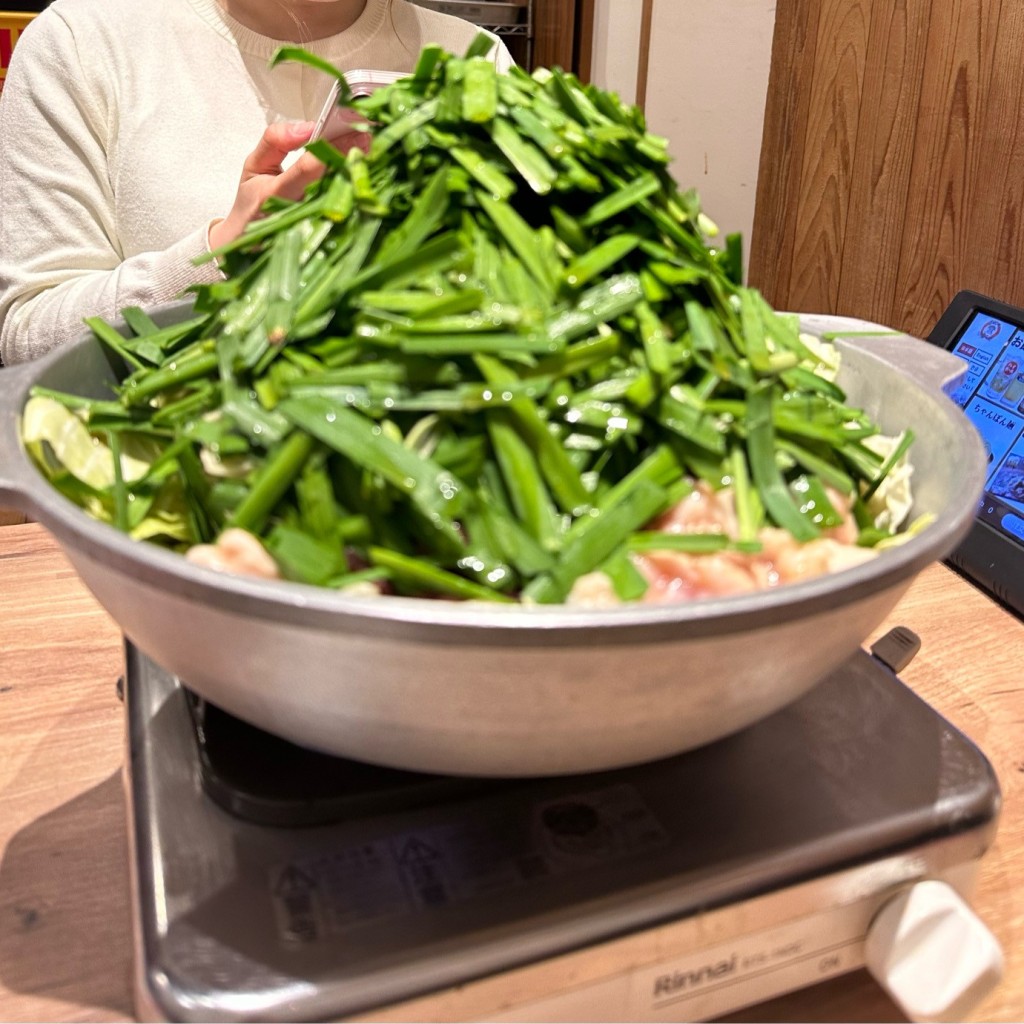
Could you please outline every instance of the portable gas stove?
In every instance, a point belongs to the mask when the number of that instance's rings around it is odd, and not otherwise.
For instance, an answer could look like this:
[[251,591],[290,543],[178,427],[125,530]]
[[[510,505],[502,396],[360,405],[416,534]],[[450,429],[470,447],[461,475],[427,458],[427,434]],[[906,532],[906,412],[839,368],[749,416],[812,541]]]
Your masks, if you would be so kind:
[[[922,1019],[956,1019],[993,985],[1002,963],[998,946],[966,906],[978,863],[994,834],[1000,798],[992,767],[978,749],[898,680],[901,665],[879,646],[857,655],[798,702],[730,738],[674,758],[611,772],[529,780],[456,779],[379,768],[309,752],[248,726],[202,701],[128,645],[125,683],[129,752],[126,768],[133,856],[137,1010],[143,1019],[196,1020],[274,1019],[692,1020],[713,1017],[869,964],[910,1013]],[[885,646],[912,657],[914,635],[895,630]],[[927,980],[924,994],[908,980],[908,947]]]

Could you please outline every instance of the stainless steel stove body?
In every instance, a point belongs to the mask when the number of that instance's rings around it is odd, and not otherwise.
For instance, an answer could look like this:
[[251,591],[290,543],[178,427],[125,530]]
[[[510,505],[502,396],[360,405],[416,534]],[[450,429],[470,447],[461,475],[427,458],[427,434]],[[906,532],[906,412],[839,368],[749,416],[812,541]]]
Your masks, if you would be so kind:
[[731,738],[679,757],[614,772],[536,780],[459,780],[374,769],[301,751],[196,703],[178,681],[128,646],[126,682],[129,754],[126,773],[133,849],[137,998],[140,1017],[174,1020],[477,1019],[680,1020],[714,1016],[864,965],[864,939],[879,908],[913,882],[938,877],[969,898],[978,861],[994,835],[1000,797],[990,764],[975,746],[905,687],[882,662],[862,651],[800,701]]

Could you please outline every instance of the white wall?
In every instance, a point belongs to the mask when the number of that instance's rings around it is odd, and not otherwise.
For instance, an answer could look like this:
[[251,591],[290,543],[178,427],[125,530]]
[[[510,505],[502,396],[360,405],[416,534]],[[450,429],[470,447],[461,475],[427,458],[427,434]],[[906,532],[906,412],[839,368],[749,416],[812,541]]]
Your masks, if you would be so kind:
[[596,0],[595,7],[593,50],[591,80],[603,88],[617,93],[623,102],[633,105],[637,98],[637,82],[642,20],[642,0]]
[[[683,188],[695,187],[699,191],[705,212],[725,231],[741,231],[749,254],[775,13],[775,0],[654,0],[645,106],[650,130],[669,138],[673,174]],[[598,0],[595,18],[593,82],[618,92],[624,100],[635,101],[635,85],[639,56],[641,0]]]

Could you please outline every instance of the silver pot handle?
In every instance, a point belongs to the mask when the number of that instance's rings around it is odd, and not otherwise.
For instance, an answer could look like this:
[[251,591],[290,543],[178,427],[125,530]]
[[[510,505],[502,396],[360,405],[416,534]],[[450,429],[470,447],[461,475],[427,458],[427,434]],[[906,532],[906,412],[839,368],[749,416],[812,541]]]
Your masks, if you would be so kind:
[[907,334],[867,321],[854,318],[815,314],[800,314],[801,329],[818,336],[825,335],[848,346],[868,352],[890,367],[932,391],[945,391],[965,374],[967,365],[965,361],[944,349]]

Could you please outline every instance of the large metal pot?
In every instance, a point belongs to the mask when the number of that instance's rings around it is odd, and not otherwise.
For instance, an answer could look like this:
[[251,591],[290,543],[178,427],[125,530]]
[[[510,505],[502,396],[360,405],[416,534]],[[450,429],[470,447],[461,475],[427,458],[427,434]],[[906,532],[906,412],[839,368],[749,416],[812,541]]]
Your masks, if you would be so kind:
[[[137,646],[205,698],[248,721],[311,748],[407,769],[488,776],[522,776],[598,770],[660,758],[707,743],[745,727],[799,697],[851,655],[894,606],[919,570],[952,551],[971,524],[983,484],[984,451],[973,427],[940,389],[963,370],[960,360],[922,341],[853,319],[805,315],[803,325],[809,332],[883,332],[844,340],[841,382],[853,404],[864,407],[888,433],[913,428],[915,515],[931,511],[935,523],[909,541],[854,569],[765,592],[668,606],[625,606],[613,609],[491,607],[407,598],[358,598],[308,586],[228,576],[194,566],[178,554],[139,542],[93,520],[50,487],[20,447],[18,424],[29,390],[35,384],[100,396],[112,375],[103,351],[87,337],[30,365],[0,370],[0,502],[21,507],[55,535],[84,582]],[[162,323],[182,316],[182,305],[158,311]]]

